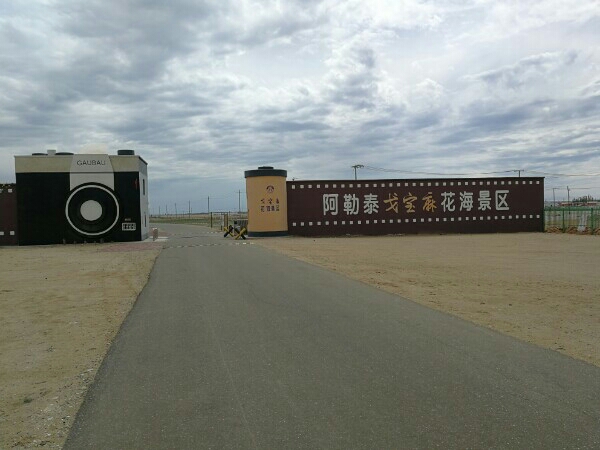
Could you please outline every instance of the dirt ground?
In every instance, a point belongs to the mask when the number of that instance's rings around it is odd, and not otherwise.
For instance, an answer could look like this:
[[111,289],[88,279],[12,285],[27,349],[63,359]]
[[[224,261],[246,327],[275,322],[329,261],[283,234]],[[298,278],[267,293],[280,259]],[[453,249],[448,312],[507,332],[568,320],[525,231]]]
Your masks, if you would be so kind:
[[149,273],[160,250],[160,244],[146,243],[121,243],[54,246],[0,248],[0,449],[37,447],[58,448],[62,446],[85,393],[118,329],[147,281]]
[[515,234],[455,235],[319,238],[290,237],[258,240],[261,245],[301,260],[327,268],[430,307],[453,314],[462,318],[524,340],[600,366],[600,238],[596,236],[560,234],[525,233]]

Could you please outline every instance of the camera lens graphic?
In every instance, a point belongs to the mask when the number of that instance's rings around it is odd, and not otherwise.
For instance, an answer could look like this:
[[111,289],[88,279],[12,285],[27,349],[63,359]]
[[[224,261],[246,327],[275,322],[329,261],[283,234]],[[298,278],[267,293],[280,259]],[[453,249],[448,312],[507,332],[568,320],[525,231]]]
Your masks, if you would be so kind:
[[102,215],[103,209],[101,204],[95,200],[87,200],[81,205],[80,212],[82,217],[87,221],[92,222],[98,220]]
[[74,230],[83,235],[88,236],[99,236],[107,233],[117,224],[119,217],[119,204],[117,199],[113,192],[105,186],[90,184],[81,186],[74,190],[70,195],[67,201],[65,209],[67,220]]

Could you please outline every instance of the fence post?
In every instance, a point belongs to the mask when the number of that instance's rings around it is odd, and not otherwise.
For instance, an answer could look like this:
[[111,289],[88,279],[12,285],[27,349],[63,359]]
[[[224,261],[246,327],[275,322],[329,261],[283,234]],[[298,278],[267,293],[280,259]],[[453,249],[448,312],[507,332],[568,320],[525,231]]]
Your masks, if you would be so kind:
[[565,229],[565,209],[563,209],[562,212],[562,224],[561,229],[564,233]]
[[594,210],[592,207],[590,211],[591,219],[591,234],[594,235],[595,226],[594,221]]
[[214,227],[213,226],[213,215],[211,211],[210,213],[210,228]]
[[543,210],[542,218],[543,222],[542,232],[543,231],[544,232],[548,231],[546,229],[546,222],[547,224],[546,216],[547,212],[545,207]]

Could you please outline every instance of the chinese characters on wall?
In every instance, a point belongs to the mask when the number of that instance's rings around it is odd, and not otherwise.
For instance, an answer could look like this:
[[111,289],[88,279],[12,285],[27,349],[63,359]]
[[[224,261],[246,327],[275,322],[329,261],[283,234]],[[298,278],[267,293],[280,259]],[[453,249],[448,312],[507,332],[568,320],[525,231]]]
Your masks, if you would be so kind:
[[402,212],[408,214],[415,213],[419,207],[425,212],[433,214],[437,212],[470,211],[474,210],[483,212],[490,211],[509,211],[508,198],[510,190],[506,189],[497,190],[461,191],[443,191],[437,198],[430,190],[421,199],[409,191],[405,195],[392,192],[380,199],[378,194],[370,192],[360,197],[356,194],[322,194],[323,216],[358,215],[362,208],[363,213],[369,215],[377,214],[381,207],[383,211],[398,214]]
[[273,195],[275,190],[274,186],[270,185],[266,187],[266,193],[267,195],[260,200],[260,213],[271,212],[276,212],[280,211],[280,202],[279,198]]
[[544,185],[542,177],[508,177],[496,178],[390,180],[340,181],[291,181],[287,185],[288,228],[292,234],[309,235],[377,234],[415,233],[472,233],[513,231],[543,231],[543,209]]

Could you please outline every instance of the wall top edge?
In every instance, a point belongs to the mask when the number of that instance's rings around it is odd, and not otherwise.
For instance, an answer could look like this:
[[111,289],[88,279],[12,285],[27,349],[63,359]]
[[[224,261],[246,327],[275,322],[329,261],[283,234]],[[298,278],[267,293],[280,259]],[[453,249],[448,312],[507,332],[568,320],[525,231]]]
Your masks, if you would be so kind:
[[538,175],[531,177],[459,177],[437,178],[392,178],[370,179],[362,179],[358,180],[350,179],[304,179],[288,180],[287,184],[327,184],[331,186],[333,184],[356,184],[393,183],[425,183],[430,182],[434,183],[447,182],[482,181],[493,181],[497,180],[508,181],[517,181],[522,180],[541,181],[546,178]]

